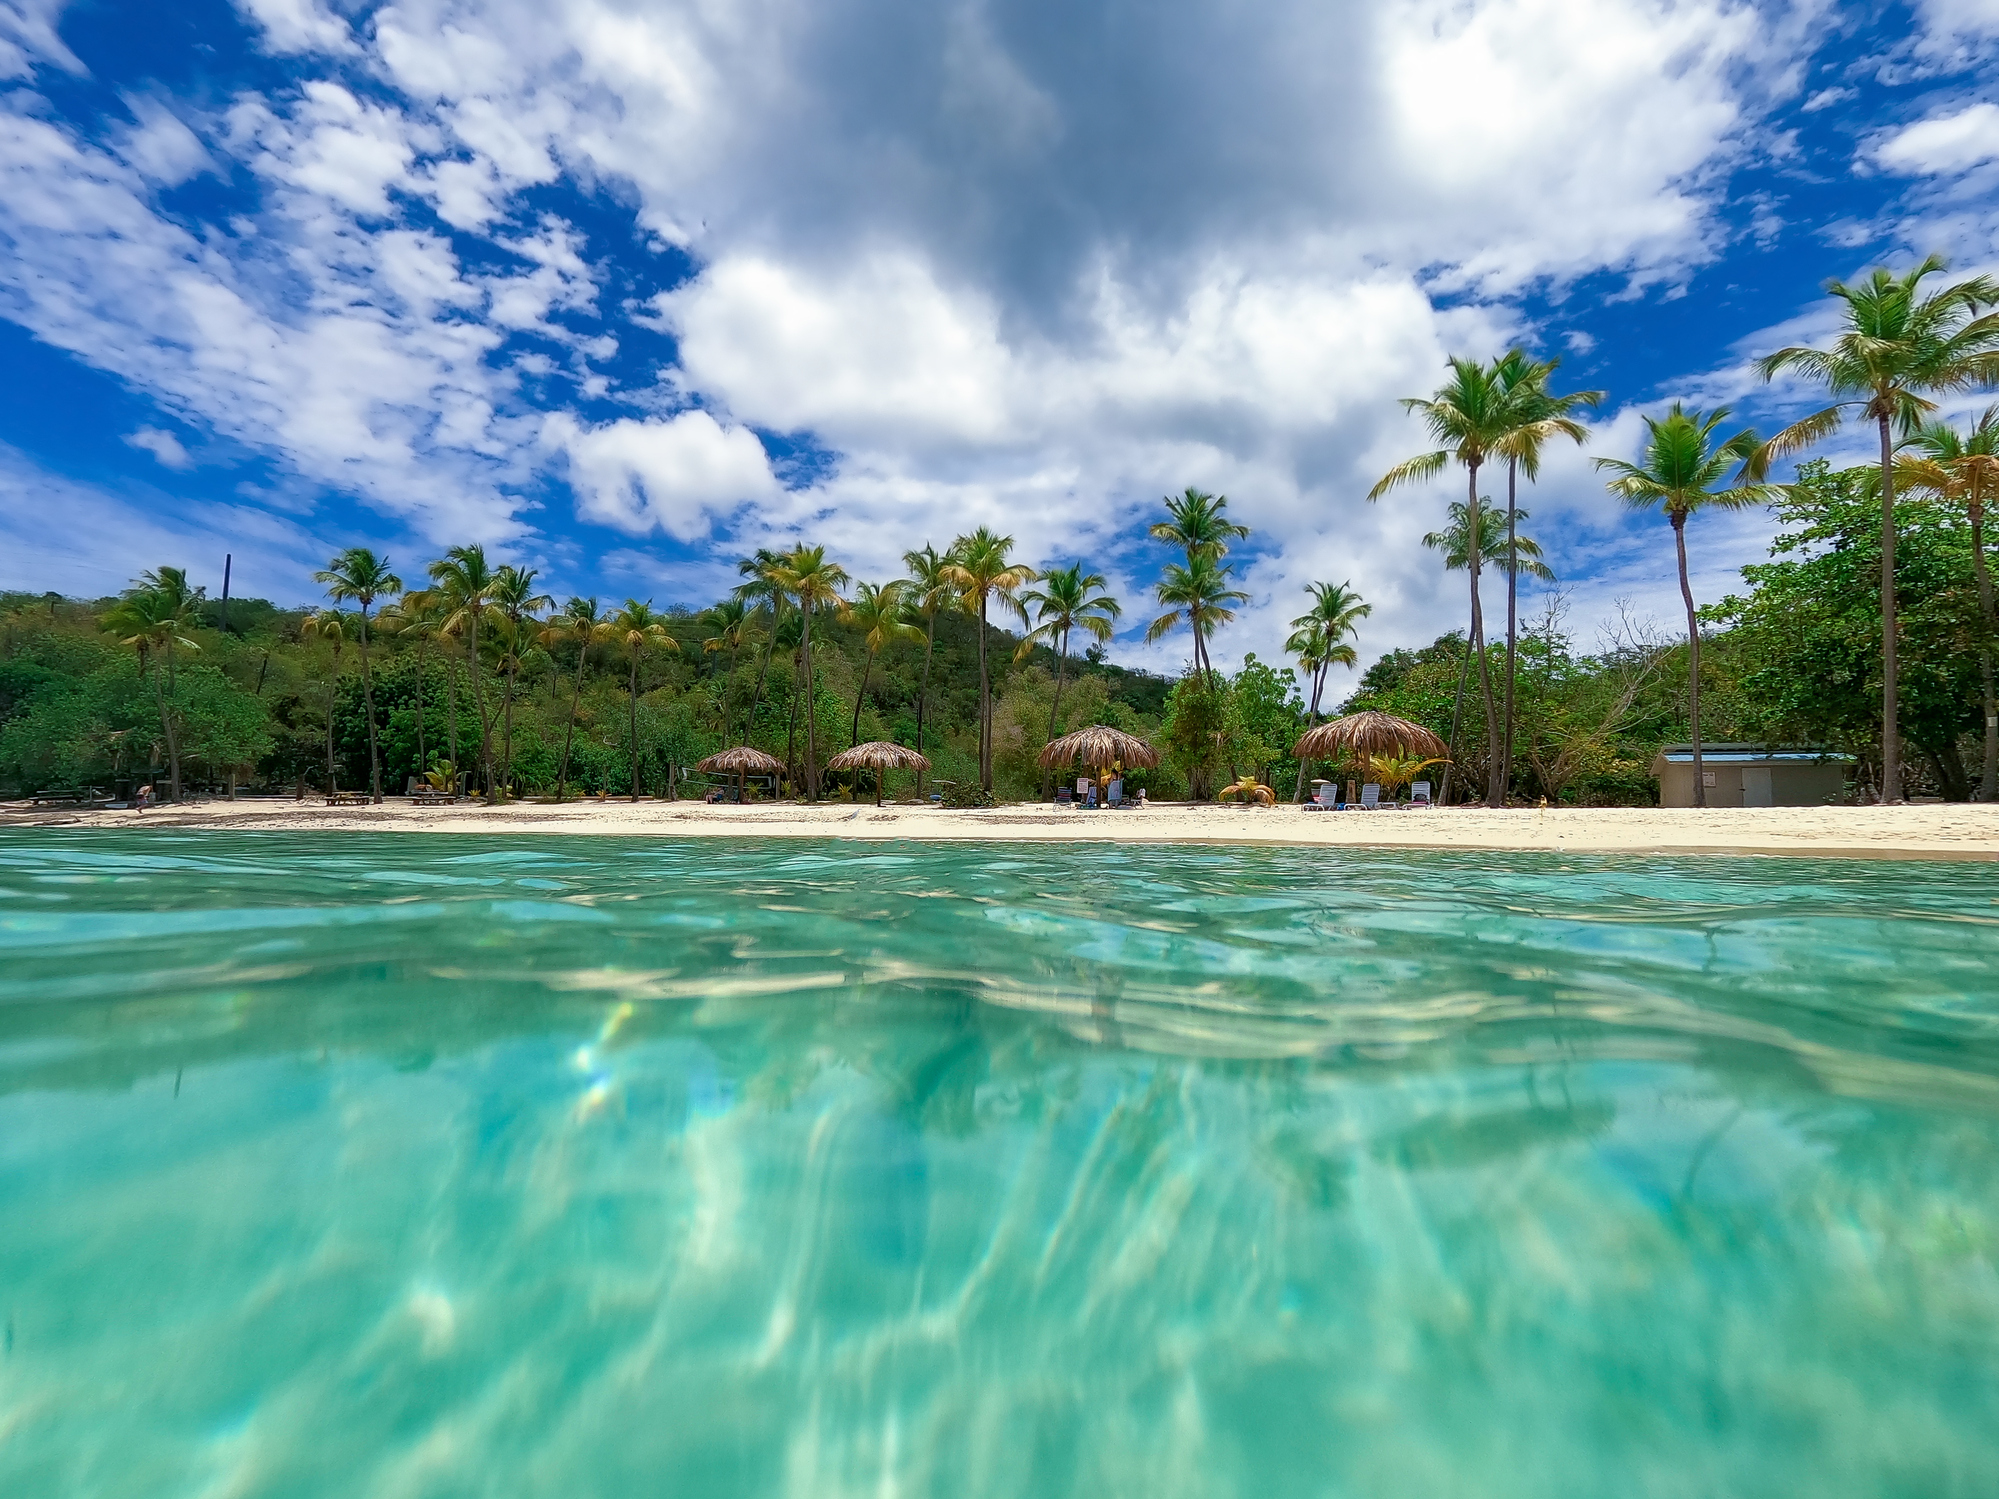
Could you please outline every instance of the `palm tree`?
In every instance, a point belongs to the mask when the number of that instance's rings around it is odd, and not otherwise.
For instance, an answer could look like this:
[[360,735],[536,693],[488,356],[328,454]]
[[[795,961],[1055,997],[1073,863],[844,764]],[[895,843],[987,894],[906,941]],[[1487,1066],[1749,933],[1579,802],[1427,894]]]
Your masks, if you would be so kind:
[[957,591],[968,613],[975,613],[979,621],[978,644],[979,680],[979,765],[981,790],[990,793],[992,786],[992,705],[988,660],[989,607],[996,600],[1002,608],[1026,621],[1025,610],[1015,595],[1020,587],[1039,577],[1033,567],[1010,560],[1014,539],[982,526],[953,543],[944,576]]
[[628,697],[630,713],[630,758],[632,781],[631,799],[636,802],[641,794],[637,731],[638,674],[641,660],[646,650],[656,648],[678,653],[680,646],[666,628],[665,618],[651,608],[650,600],[643,602],[628,598],[625,604],[602,628],[604,636],[623,646],[629,657]]
[[805,697],[807,746],[805,783],[808,797],[816,801],[819,793],[816,730],[816,697],[812,659],[811,623],[815,612],[828,607],[839,608],[845,603],[839,591],[849,580],[849,575],[838,564],[827,561],[824,547],[800,545],[784,556],[772,575],[775,582],[799,605],[801,616],[801,667]]
[[608,627],[600,616],[599,601],[594,597],[573,597],[543,626],[540,637],[545,646],[572,639],[578,643],[578,655],[570,709],[559,770],[556,798],[558,804],[563,800],[574,732],[590,646],[604,637]]
[[[1490,508],[1487,497],[1478,512],[1480,543],[1476,552],[1480,568],[1493,567],[1508,574],[1510,584],[1517,573],[1552,583],[1556,575],[1546,566],[1538,543],[1519,533],[1518,523],[1530,518],[1530,512],[1516,507],[1508,525],[1502,529],[1498,513]],[[1446,571],[1465,570],[1471,565],[1470,512],[1464,502],[1453,501],[1448,508],[1449,524],[1441,531],[1426,533],[1422,539],[1424,547],[1443,552]],[[1455,698],[1449,745],[1452,756],[1456,754],[1465,692],[1474,651],[1468,634],[1468,649],[1463,657]],[[1448,805],[1450,781],[1454,766],[1447,760],[1438,799]],[[1484,659],[1482,638],[1476,652]]]
[[[951,552],[940,553],[927,542],[922,548],[905,552],[903,560],[909,571],[908,612],[924,621],[925,647],[923,669],[917,704],[917,751],[924,753],[924,730],[937,616],[947,605],[963,606],[947,575],[952,558]],[[923,770],[917,772],[917,796],[922,797]]]
[[[417,770],[420,775],[428,773],[424,692],[428,645],[436,635],[443,616],[435,590],[403,591],[395,602],[385,606],[379,621],[382,628],[396,634],[413,636],[417,643],[417,664],[415,676],[415,709],[417,744]],[[454,702],[450,707],[451,738],[454,769],[456,757],[455,706]]]
[[1696,609],[1690,586],[1685,543],[1687,517],[1702,509],[1733,509],[1772,501],[1782,492],[1779,486],[1751,482],[1718,488],[1727,470],[1749,462],[1759,449],[1757,436],[1747,428],[1717,443],[1714,431],[1729,415],[1728,408],[1687,412],[1675,401],[1664,419],[1645,418],[1648,437],[1640,464],[1600,457],[1594,466],[1613,475],[1606,488],[1636,509],[1662,509],[1673,528],[1678,564],[1679,580],[1689,626],[1689,705],[1695,806],[1706,807],[1699,715],[1700,641]]
[[[1460,356],[1449,359],[1452,378],[1429,398],[1404,398],[1400,404],[1419,415],[1440,447],[1410,459],[1390,470],[1367,495],[1371,501],[1402,485],[1433,479],[1454,460],[1466,467],[1468,478],[1466,509],[1471,533],[1484,535],[1479,519],[1478,472],[1509,436],[1514,422],[1504,384],[1496,368]],[[1482,557],[1477,549],[1470,551],[1471,649],[1477,654],[1489,741],[1488,806],[1503,804],[1504,776],[1500,722],[1496,713],[1484,643],[1479,583]]]
[[[1547,385],[1560,360],[1534,361],[1516,347],[1495,363],[1508,408],[1509,427],[1495,450],[1508,460],[1507,520],[1509,543],[1517,530],[1517,480],[1523,470],[1530,483],[1537,479],[1543,450],[1551,439],[1563,436],[1581,446],[1587,442],[1590,430],[1574,418],[1577,411],[1597,409],[1607,392],[1594,390],[1556,396]],[[1502,759],[1510,775],[1514,731],[1517,646],[1517,569],[1509,568],[1507,578],[1507,632]]]
[[1878,426],[1882,518],[1881,581],[1883,701],[1881,801],[1886,804],[1901,800],[1901,757],[1899,745],[1893,453],[1897,429],[1905,437],[1916,433],[1935,404],[1926,396],[1999,385],[1999,313],[1974,314],[1999,302],[1999,282],[1980,276],[1923,296],[1921,282],[1948,267],[1934,254],[1901,277],[1877,267],[1863,284],[1827,283],[1826,291],[1841,300],[1844,328],[1828,351],[1793,345],[1757,362],[1765,381],[1790,370],[1827,389],[1835,403],[1775,433],[1745,464],[1745,478],[1761,481],[1771,460],[1793,454],[1835,433],[1853,408]]
[[504,623],[508,647],[505,658],[505,683],[503,703],[503,743],[501,785],[511,787],[511,741],[512,713],[520,664],[521,640],[531,616],[553,606],[554,599],[546,594],[533,592],[537,570],[504,565],[496,571],[491,596],[493,608]]
[[[1111,640],[1122,606],[1106,592],[1106,578],[1100,573],[1084,574],[1080,563],[1044,574],[1044,587],[1030,589],[1021,595],[1022,605],[1034,609],[1036,624],[1024,637],[1014,656],[1016,661],[1025,659],[1037,645],[1053,639],[1057,644],[1058,665],[1045,743],[1052,743],[1058,732],[1060,703],[1072,630],[1079,626],[1100,643]],[[1043,796],[1049,794],[1053,769],[1044,769]]]
[[745,723],[743,742],[748,744],[753,736],[755,711],[760,701],[772,653],[777,645],[778,628],[789,598],[775,580],[775,572],[782,560],[781,555],[768,549],[760,549],[750,557],[738,561],[738,573],[747,580],[733,591],[732,597],[745,603],[754,611],[768,610],[771,617],[770,627]]
[[[175,802],[181,798],[181,784],[178,737],[162,676],[172,679],[172,653],[176,646],[198,651],[199,647],[186,633],[201,598],[201,590],[186,588],[183,570],[164,568],[144,574],[101,619],[104,627],[122,636],[121,643],[136,650],[142,677],[151,683],[169,760],[171,793]],[[162,658],[162,666],[152,663],[155,652]]]
[[715,628],[715,633],[703,641],[704,654],[728,653],[728,669],[719,697],[722,708],[722,732],[724,745],[728,744],[731,719],[728,703],[728,694],[741,649],[757,637],[751,603],[737,592],[702,612],[700,619]]
[[326,586],[328,594],[336,603],[351,600],[358,604],[359,618],[358,644],[370,754],[372,801],[378,805],[382,802],[381,767],[369,661],[369,611],[377,597],[393,597],[403,592],[403,582],[391,569],[387,559],[364,547],[351,547],[336,555],[326,569],[315,572],[315,581]]
[[1180,547],[1191,559],[1197,553],[1206,553],[1216,560],[1226,553],[1229,541],[1247,538],[1251,533],[1249,527],[1229,521],[1224,514],[1228,503],[1227,496],[1214,496],[1190,487],[1181,496],[1164,498],[1170,519],[1152,524],[1148,531],[1152,539]]
[[327,793],[330,797],[338,792],[334,732],[337,687],[340,670],[340,658],[351,627],[347,616],[336,609],[326,609],[307,617],[300,626],[302,638],[323,640],[332,647],[332,671],[328,682],[326,705],[326,729]]
[[1967,435],[1940,421],[1924,425],[1909,442],[1916,454],[1895,460],[1895,483],[1904,491],[1922,493],[1963,508],[1968,518],[1981,621],[1979,649],[1985,720],[1984,749],[1979,800],[1999,800],[1999,703],[1996,699],[1992,653],[1995,634],[1994,598],[1985,550],[1983,526],[1986,506],[1999,492],[1999,405],[1988,407]]
[[487,560],[482,545],[450,547],[445,558],[433,563],[427,571],[436,584],[445,618],[440,622],[439,633],[466,638],[467,659],[481,724],[480,762],[490,800],[495,785],[491,753],[491,723],[479,675],[479,626],[482,618],[500,619],[493,602],[499,579]]
[[1231,587],[1233,566],[1219,561],[1219,554],[1206,549],[1189,552],[1187,564],[1168,563],[1154,592],[1159,603],[1170,607],[1151,622],[1146,634],[1147,644],[1158,640],[1186,621],[1194,636],[1194,667],[1207,687],[1214,687],[1214,673],[1205,643],[1221,625],[1234,621],[1234,606],[1249,601],[1249,593]]
[[865,659],[863,677],[857,693],[849,745],[858,744],[859,721],[875,657],[881,650],[898,641],[912,641],[922,638],[922,630],[908,622],[905,613],[904,583],[899,579],[878,586],[864,583],[857,586],[854,597],[838,607],[837,617],[841,622],[864,632]]
[[[1316,725],[1326,673],[1333,664],[1354,668],[1359,658],[1350,638],[1356,634],[1359,620],[1372,614],[1372,607],[1351,590],[1349,583],[1315,582],[1307,586],[1314,602],[1306,613],[1292,620],[1293,631],[1285,648],[1294,653],[1313,682],[1307,729]],[[1309,762],[1300,762],[1295,800],[1302,805],[1308,780]]]

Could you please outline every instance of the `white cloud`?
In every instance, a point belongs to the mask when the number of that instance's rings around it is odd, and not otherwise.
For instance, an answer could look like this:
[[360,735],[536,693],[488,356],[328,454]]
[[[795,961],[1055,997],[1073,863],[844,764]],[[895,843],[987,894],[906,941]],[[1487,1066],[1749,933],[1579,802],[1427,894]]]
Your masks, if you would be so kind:
[[321,0],[236,0],[239,9],[264,32],[267,48],[274,53],[289,54],[317,52],[340,53],[353,50],[353,40],[345,22],[327,10]]
[[143,425],[124,439],[129,445],[151,453],[159,463],[170,469],[183,470],[192,466],[193,460],[179,440],[170,431]]
[[1936,116],[1904,127],[1876,143],[1870,152],[1874,160],[1887,170],[1908,175],[1938,176],[1962,172],[1999,156],[1999,105],[1982,101],[1947,115]]
[[712,525],[746,503],[771,499],[778,489],[761,442],[746,428],[724,426],[705,411],[693,410],[662,420],[623,419],[588,430],[565,412],[551,417],[544,431],[544,443],[565,453],[583,513],[591,519],[637,534],[658,528],[686,542],[704,537]]
[[121,158],[148,180],[161,186],[175,186],[204,171],[213,169],[214,163],[197,135],[161,100],[143,95],[127,95],[124,101],[135,117],[135,125],[117,133],[115,149]]
[[56,27],[69,0],[0,0],[0,78],[29,77],[37,61],[55,66],[74,75],[86,72],[83,65],[62,41]]

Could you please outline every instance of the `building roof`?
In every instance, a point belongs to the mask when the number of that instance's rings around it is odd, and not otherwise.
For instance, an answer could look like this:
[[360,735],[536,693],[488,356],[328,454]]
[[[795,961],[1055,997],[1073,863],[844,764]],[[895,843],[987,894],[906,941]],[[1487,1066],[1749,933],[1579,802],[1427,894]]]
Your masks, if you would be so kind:
[[[1701,758],[1704,766],[1723,765],[1756,766],[1835,764],[1853,763],[1853,756],[1827,749],[1804,747],[1777,747],[1737,743],[1703,745]],[[1691,744],[1670,744],[1662,747],[1651,763],[1650,772],[1656,776],[1666,764],[1691,765],[1694,757]]]

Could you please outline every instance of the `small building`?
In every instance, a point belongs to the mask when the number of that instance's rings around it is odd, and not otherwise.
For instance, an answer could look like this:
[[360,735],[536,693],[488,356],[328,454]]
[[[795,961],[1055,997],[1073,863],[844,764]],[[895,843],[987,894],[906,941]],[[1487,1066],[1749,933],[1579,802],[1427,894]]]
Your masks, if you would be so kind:
[[[1836,802],[1842,799],[1852,757],[1810,748],[1776,748],[1756,744],[1719,743],[1702,747],[1702,766],[1708,807],[1816,806]],[[1649,771],[1660,783],[1660,805],[1667,807],[1695,806],[1693,752],[1690,743],[1664,746],[1650,764]]]

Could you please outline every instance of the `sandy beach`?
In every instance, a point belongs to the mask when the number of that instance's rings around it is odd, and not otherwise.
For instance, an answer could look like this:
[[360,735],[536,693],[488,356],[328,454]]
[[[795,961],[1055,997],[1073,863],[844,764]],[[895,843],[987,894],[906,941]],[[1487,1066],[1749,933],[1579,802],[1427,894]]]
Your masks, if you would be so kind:
[[1394,811],[1310,813],[1288,806],[1267,809],[1161,804],[1144,810],[1081,812],[1040,805],[949,811],[934,806],[853,804],[712,806],[688,802],[577,801],[560,806],[523,802],[492,809],[476,803],[422,808],[396,798],[379,807],[326,808],[316,800],[215,800],[139,812],[10,806],[0,811],[0,827],[216,829],[272,831],[380,831],[655,836],[1094,842],[1182,842],[1357,847],[1595,852],[1777,854],[1798,856],[1999,860],[1999,805],[1713,809],[1624,808]]

